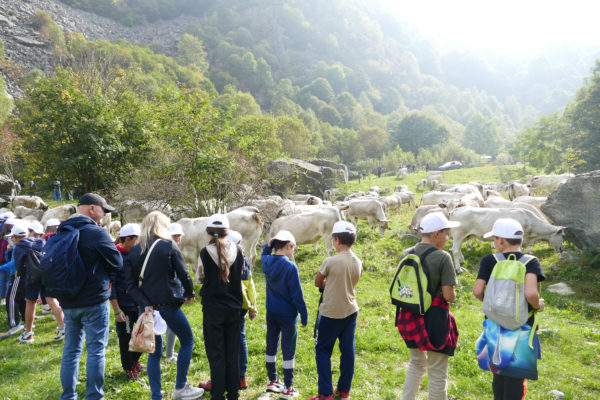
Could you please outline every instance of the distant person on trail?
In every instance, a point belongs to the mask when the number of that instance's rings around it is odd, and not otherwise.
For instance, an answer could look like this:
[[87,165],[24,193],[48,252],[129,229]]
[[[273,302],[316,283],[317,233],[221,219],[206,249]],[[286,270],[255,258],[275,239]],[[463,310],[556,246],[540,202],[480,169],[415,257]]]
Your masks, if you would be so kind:
[[425,169],[427,173],[430,169],[430,164],[428,163],[426,163]]
[[61,184],[61,183],[58,179],[54,181],[53,186],[54,186],[53,193],[53,200],[56,201],[62,201]]
[[79,375],[79,360],[82,352],[84,336],[87,351],[86,374],[86,399],[102,399],[104,395],[105,352],[108,341],[110,310],[109,306],[110,288],[109,273],[122,270],[122,259],[108,232],[99,225],[105,213],[115,211],[101,196],[88,192],[79,199],[76,213],[59,225],[58,232],[47,241],[44,250],[49,249],[54,240],[60,240],[62,232],[68,227],[80,230],[77,250],[87,274],[86,280],[78,294],[71,298],[58,298],[63,309],[65,317],[66,334],[62,357],[60,378],[63,390],[60,400],[77,400],[76,387]]
[[[507,279],[499,280],[501,276],[493,273],[499,267],[505,276],[515,264],[506,263],[509,259],[523,264],[517,264],[524,276],[524,285],[523,312],[528,314],[522,316],[522,322],[518,323],[513,319],[509,322],[523,325],[515,329],[505,327],[506,321],[501,322],[493,313],[493,309],[488,310],[484,324],[484,331],[477,343],[477,352],[480,368],[493,371],[492,387],[495,400],[503,400],[524,399],[527,391],[526,379],[538,380],[537,359],[541,357],[541,348],[537,332],[536,313],[544,310],[545,302],[539,293],[539,283],[545,279],[539,260],[533,256],[524,254],[520,249],[524,236],[524,230],[519,222],[510,218],[500,218],[494,224],[492,230],[483,237],[493,237],[494,248],[498,253],[484,256],[480,263],[478,275],[473,288],[473,295],[479,300],[484,302],[484,312],[486,312],[486,296],[506,297],[512,306],[515,299],[505,295],[503,288],[514,293],[515,288],[496,286],[499,281],[505,286]],[[505,345],[513,344],[513,352],[504,346],[497,356],[491,357],[490,352],[502,338]],[[503,352],[510,354],[509,359],[503,363]],[[501,291],[489,289],[494,287]],[[492,317],[499,320],[493,322]]]
[[383,169],[381,165],[380,164],[377,168],[377,174],[378,178],[380,178],[382,173]]
[[423,375],[427,369],[429,378],[428,399],[433,400],[447,400],[448,357],[453,355],[457,345],[458,333],[453,315],[449,311],[449,302],[454,300],[456,296],[454,286],[458,284],[451,256],[443,250],[448,238],[450,228],[458,226],[458,222],[450,221],[440,212],[427,214],[422,220],[419,228],[422,235],[421,242],[412,248],[408,249],[402,254],[401,259],[412,251],[420,258],[429,271],[427,291],[433,296],[430,308],[422,315],[403,310],[398,311],[397,327],[409,350],[411,360],[406,373],[402,400],[415,400]]
[[[308,322],[308,315],[300,281],[298,268],[292,260],[296,243],[295,239],[291,232],[283,230],[278,233],[265,244],[261,256],[261,260],[266,282],[266,317],[267,321],[266,344],[266,367],[269,381],[266,392],[280,393],[281,399],[291,399],[298,396],[298,392],[293,386],[295,351],[297,338],[297,318],[299,313],[301,317],[301,325],[304,329]],[[277,375],[277,353],[280,346],[283,354],[283,365],[284,383],[282,384]]]
[[322,302],[319,307],[319,315],[317,319],[315,349],[318,378],[318,394],[308,399],[313,400],[333,400],[334,389],[332,384],[331,357],[335,342],[339,339],[340,357],[340,376],[335,391],[341,399],[349,398],[354,371],[355,355],[355,334],[358,309],[355,294],[355,288],[362,273],[362,261],[350,250],[356,239],[356,228],[351,223],[344,221],[338,221],[333,225],[332,236],[337,255],[326,258],[323,263],[315,279],[315,286],[324,289]]
[[36,184],[32,179],[29,184],[30,194],[31,195],[36,195],[37,193],[37,186]]

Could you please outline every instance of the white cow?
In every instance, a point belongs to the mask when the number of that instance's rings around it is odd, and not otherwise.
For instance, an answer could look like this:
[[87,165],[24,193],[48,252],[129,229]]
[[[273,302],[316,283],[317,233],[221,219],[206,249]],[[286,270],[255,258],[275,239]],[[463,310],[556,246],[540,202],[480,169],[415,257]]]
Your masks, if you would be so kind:
[[339,210],[337,207],[321,207],[316,209],[298,214],[290,215],[279,218],[272,223],[268,238],[275,236],[281,230],[286,230],[291,232],[294,236],[298,245],[307,244],[314,244],[315,251],[317,251],[318,241],[323,238],[326,251],[331,255],[333,251],[333,240],[331,235],[334,223],[342,219]]
[[334,202],[338,193],[340,190],[340,188],[332,188],[324,191],[323,194],[324,199]]
[[472,207],[484,207],[484,202],[479,193],[470,193],[462,195],[459,199],[454,199],[443,202],[447,209],[448,213],[450,213],[455,209],[459,207],[471,206]]
[[402,204],[412,205],[413,207],[417,207],[414,199],[416,195],[412,192],[407,190],[406,191],[394,192],[393,195],[395,195],[401,199]]
[[[262,219],[258,211],[255,207],[241,207],[226,214],[230,224],[230,229],[238,231],[242,236],[241,246],[248,258],[252,266],[257,256],[256,247],[262,232]],[[206,232],[206,225],[209,217],[200,217],[198,218],[184,218],[177,221],[182,227],[184,234],[181,239],[180,248],[185,260],[192,268],[195,271],[196,281],[198,281],[198,257],[201,249],[208,245],[210,238]]]
[[397,212],[400,213],[401,210],[402,200],[398,195],[392,194],[392,195],[381,197],[379,200],[383,203],[384,203],[389,213],[393,212]]
[[[286,213],[293,213],[292,210],[295,209],[296,205],[291,199],[283,199],[278,196],[270,196],[266,198],[250,200],[247,205],[257,208],[263,220],[264,226],[263,225],[264,230],[268,230],[274,220],[278,218],[280,214],[287,215]],[[306,201],[301,202],[301,204],[306,205]]]
[[516,200],[512,202],[501,197],[489,197],[484,203],[484,207],[489,208],[519,208],[528,210],[535,214],[539,218],[546,222],[551,223],[548,219],[541,211],[541,210],[531,204],[523,202],[517,201]]
[[316,196],[311,196],[306,200],[306,204],[309,205],[321,205],[323,204],[323,200],[320,198]]
[[428,172],[427,179],[428,181],[432,179],[436,179],[440,181],[442,180],[444,173],[445,172],[437,170],[433,170]]
[[437,205],[445,201],[454,200],[459,200],[464,194],[462,193],[452,192],[430,191],[423,194],[421,201],[422,205]]
[[511,182],[508,189],[509,199],[512,200],[520,196],[528,196],[530,193],[530,187],[529,185],[520,183],[515,181],[516,182]]
[[169,205],[161,201],[133,200],[123,200],[118,207],[118,211],[120,218],[122,224],[133,223],[140,223],[146,215],[153,211],[159,211],[165,214],[166,216],[171,217],[172,209]]
[[13,209],[18,206],[21,206],[32,209],[37,209],[48,210],[48,205],[38,196],[13,196],[11,200]]
[[23,219],[27,217],[31,217],[36,220],[40,221],[44,214],[44,210],[40,209],[32,209],[22,206],[17,206],[13,208],[13,211],[16,217],[19,218]]
[[429,188],[432,190],[437,190],[439,188],[440,184],[439,180],[435,179],[430,179],[428,183],[429,183]]
[[445,207],[443,208],[436,205],[426,205],[424,206],[420,206],[416,209],[411,221],[409,228],[413,233],[420,234],[419,227],[422,219],[428,214],[434,212],[442,212],[448,217],[447,211]]
[[115,235],[120,231],[121,227],[121,223],[122,222],[114,220],[116,221],[112,221],[109,226],[109,232],[111,235]]
[[460,263],[464,259],[461,250],[461,245],[467,237],[472,236],[483,239],[484,234],[491,231],[495,221],[500,218],[512,218],[518,221],[522,226],[524,230],[524,247],[534,244],[540,241],[547,241],[557,252],[562,252],[563,248],[563,244],[564,227],[555,226],[543,221],[537,217],[530,211],[523,209],[512,209],[506,208],[500,209],[465,207],[455,209],[450,215],[450,220],[456,221],[460,222],[460,226],[451,230],[452,244],[452,250],[456,269],[461,272]]
[[356,225],[360,219],[367,220],[371,228],[374,229],[376,222],[379,226],[380,232],[383,235],[390,221],[386,217],[383,207],[379,199],[353,199],[348,202],[348,210],[347,214],[351,221]]
[[547,197],[524,196],[523,196],[518,197],[513,200],[516,201],[530,204],[536,207],[541,210],[541,206],[546,203]]
[[67,204],[50,209],[45,212],[41,220],[41,224],[45,225],[48,220],[53,219],[58,219],[59,221],[63,221],[69,218],[72,214],[76,213],[76,206],[73,204]]
[[400,167],[402,168],[399,168],[396,176],[399,177],[403,178],[407,176],[408,174],[408,168],[404,167]]
[[421,179],[417,185],[416,189],[417,191],[421,190],[425,190],[427,187],[427,183],[428,183],[427,179]]
[[408,191],[409,190],[407,185],[395,185],[394,190],[396,192]]
[[373,192],[379,194],[379,193],[381,190],[380,186],[376,185],[377,186],[373,186],[369,188],[369,192]]

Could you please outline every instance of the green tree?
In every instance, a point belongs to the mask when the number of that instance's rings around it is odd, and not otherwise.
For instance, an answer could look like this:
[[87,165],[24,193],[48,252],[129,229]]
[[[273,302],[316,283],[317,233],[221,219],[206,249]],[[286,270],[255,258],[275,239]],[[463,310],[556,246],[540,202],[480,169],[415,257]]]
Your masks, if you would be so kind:
[[227,85],[224,89],[222,94],[216,99],[215,104],[220,107],[223,112],[230,111],[232,116],[235,118],[247,115],[260,115],[261,113],[260,107],[256,102],[253,96],[249,93],[245,93],[237,90],[232,85]]
[[277,133],[282,145],[282,151],[293,158],[306,159],[314,157],[316,150],[311,143],[312,139],[312,135],[301,120],[288,116],[281,116],[276,119]]
[[129,90],[113,86],[104,91],[102,84],[68,70],[59,70],[54,77],[39,80],[36,84],[28,87],[23,98],[17,102],[16,115],[13,126],[15,131],[23,141],[23,158],[29,171],[50,180],[59,177],[66,187],[75,187],[81,185],[84,191],[107,190],[115,187],[146,155],[152,127],[152,111],[149,104]]
[[390,141],[393,146],[398,145],[406,151],[410,151],[414,154],[418,153],[419,149],[426,148],[431,148],[437,144],[447,142],[449,134],[448,130],[433,119],[419,113],[414,112],[404,117],[401,121],[390,129]]
[[7,94],[6,90],[6,86],[4,80],[0,75],[0,129],[1,129],[9,116],[12,110],[13,106],[13,101],[11,97]]
[[465,145],[480,154],[495,156],[500,152],[501,140],[495,123],[487,118],[483,117],[480,113],[476,113],[469,121],[469,122],[465,128],[464,137]]
[[379,159],[389,148],[389,134],[385,130],[374,127],[362,127],[357,133],[359,141],[365,152],[366,157],[370,158]]
[[202,41],[191,34],[184,33],[177,47],[178,51],[177,60],[183,66],[194,65],[203,73],[207,72],[209,67]]

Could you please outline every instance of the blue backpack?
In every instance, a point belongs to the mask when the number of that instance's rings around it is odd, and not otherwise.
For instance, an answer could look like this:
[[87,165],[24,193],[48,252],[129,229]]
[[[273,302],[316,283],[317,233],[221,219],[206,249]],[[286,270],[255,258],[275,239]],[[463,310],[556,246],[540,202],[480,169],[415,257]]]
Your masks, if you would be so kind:
[[50,237],[43,248],[43,254],[40,261],[44,287],[47,296],[62,299],[69,300],[73,298],[82,290],[87,278],[87,271],[78,250],[78,246],[80,231],[86,229],[92,225],[84,225],[79,228],[75,228],[69,225],[63,225],[58,232]]

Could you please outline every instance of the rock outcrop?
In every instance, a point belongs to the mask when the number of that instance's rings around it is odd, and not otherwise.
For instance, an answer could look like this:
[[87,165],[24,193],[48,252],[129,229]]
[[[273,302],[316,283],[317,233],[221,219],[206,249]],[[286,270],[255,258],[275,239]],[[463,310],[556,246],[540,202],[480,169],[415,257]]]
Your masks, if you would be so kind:
[[319,165],[299,159],[279,159],[272,162],[270,166],[270,177],[269,181],[271,189],[276,193],[283,195],[294,193],[308,193],[322,197],[324,191],[340,184],[347,183],[347,168],[344,164],[339,164],[326,160],[318,160]]
[[565,238],[573,242],[578,248],[596,250],[600,247],[600,190],[600,170],[574,176],[570,179],[549,196],[545,204],[541,207],[543,212],[557,225],[565,226]]
[[11,199],[14,194],[14,183],[12,179],[6,175],[0,174],[0,207],[4,207],[8,205]]

